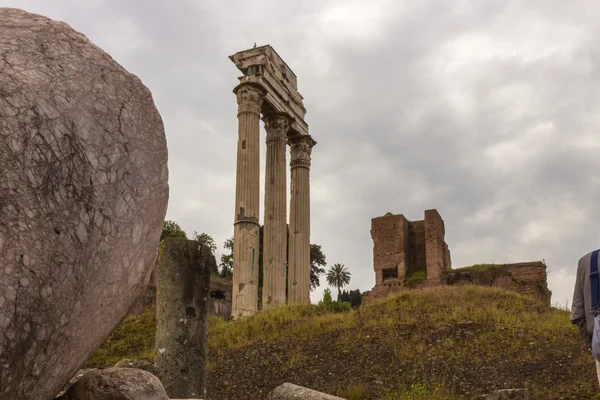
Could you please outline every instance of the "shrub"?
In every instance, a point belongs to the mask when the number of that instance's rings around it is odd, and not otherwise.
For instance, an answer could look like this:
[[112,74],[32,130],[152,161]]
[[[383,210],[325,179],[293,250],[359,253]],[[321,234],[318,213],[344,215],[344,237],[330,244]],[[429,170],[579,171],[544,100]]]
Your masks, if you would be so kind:
[[326,288],[324,292],[322,304],[323,303],[326,307],[332,304],[332,297],[331,292],[329,288]]

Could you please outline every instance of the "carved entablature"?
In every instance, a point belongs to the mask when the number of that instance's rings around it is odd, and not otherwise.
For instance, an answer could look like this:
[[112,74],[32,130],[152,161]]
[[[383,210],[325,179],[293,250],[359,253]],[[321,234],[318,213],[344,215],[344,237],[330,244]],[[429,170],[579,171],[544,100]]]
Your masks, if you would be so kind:
[[301,94],[297,90],[297,79],[295,74],[271,46],[267,45],[251,48],[235,54],[229,57],[243,74],[239,79],[241,85],[255,85],[264,91],[264,98],[263,113],[267,107],[271,111],[286,113],[290,118],[290,130],[293,135],[308,135],[308,126],[304,119],[306,112]]
[[266,141],[268,142],[276,140],[285,140],[290,126],[290,119],[287,115],[280,113],[267,114],[263,119],[265,123],[265,128],[267,135]]
[[259,88],[250,85],[246,85],[239,88],[236,93],[237,98],[238,110],[238,114],[248,112],[258,114],[260,114],[263,101],[263,93]]
[[289,141],[291,156],[290,166],[292,169],[299,167],[306,168],[310,168],[311,158],[311,152],[312,148],[316,143],[310,136],[306,135],[307,136],[302,136],[291,138],[290,137]]

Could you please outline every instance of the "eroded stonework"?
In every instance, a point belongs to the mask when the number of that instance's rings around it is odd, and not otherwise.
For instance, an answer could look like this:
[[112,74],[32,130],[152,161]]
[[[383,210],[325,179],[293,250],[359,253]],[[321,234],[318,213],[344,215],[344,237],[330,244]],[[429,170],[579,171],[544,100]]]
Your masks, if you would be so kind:
[[404,288],[447,285],[476,285],[497,287],[513,291],[539,299],[546,306],[550,306],[551,294],[547,285],[546,263],[537,261],[508,264],[482,264],[452,270],[450,252],[445,239],[445,224],[437,210],[425,210],[424,219],[419,221],[409,221],[403,215],[390,213],[372,219],[371,236],[373,240],[373,264],[375,272],[375,285],[365,301],[381,298]]
[[168,200],[167,150],[163,124],[149,91],[139,79],[125,70],[103,51],[66,24],[20,10],[2,8],[0,12],[0,191],[0,367],[0,398],[45,400],[53,398],[119,322],[143,288],[155,258]]
[[440,285],[443,271],[451,268],[451,260],[449,248],[445,241],[445,228],[443,220],[437,210],[433,209],[425,211],[424,219],[419,221],[409,221],[403,215],[389,213],[383,216],[372,219],[371,235],[374,243],[373,253],[374,267],[376,275],[376,286],[403,286],[405,280],[410,280],[416,277],[427,280],[430,285]]

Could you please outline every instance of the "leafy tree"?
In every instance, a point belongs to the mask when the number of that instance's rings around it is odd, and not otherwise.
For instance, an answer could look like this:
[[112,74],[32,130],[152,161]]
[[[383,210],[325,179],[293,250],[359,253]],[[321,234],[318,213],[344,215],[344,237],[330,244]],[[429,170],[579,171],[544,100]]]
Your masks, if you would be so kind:
[[350,280],[351,274],[343,264],[337,263],[330,267],[327,273],[326,278],[329,286],[337,287],[338,291],[338,301],[341,297],[341,288],[346,285],[349,284]]
[[344,292],[343,290],[340,297],[340,301],[345,302],[350,302],[350,297],[348,291],[344,290]]
[[310,244],[310,285],[311,291],[315,289],[320,285],[320,281],[319,276],[325,273],[326,260],[320,245],[314,244]]
[[160,239],[161,241],[168,237],[175,238],[182,238],[187,239],[187,235],[175,221],[165,220],[163,230]]
[[213,261],[211,272],[215,274],[219,274],[219,271],[214,254],[217,247],[213,238],[209,234],[205,233],[198,234],[195,230],[192,235],[192,239],[203,245],[207,246],[210,250],[212,255]]
[[361,293],[359,289],[355,289],[357,290],[351,290],[349,293],[349,301],[351,305],[351,306],[355,308],[360,306],[362,301],[362,297]]
[[233,237],[225,240],[223,247],[227,250],[229,250],[229,254],[221,254],[220,267],[221,269],[219,275],[223,278],[231,278],[233,275],[233,250],[234,246]]
[[207,246],[213,253],[216,251],[217,247],[214,240],[211,236],[206,233],[202,233],[198,234],[195,230],[192,235],[193,240],[194,240],[202,244]]

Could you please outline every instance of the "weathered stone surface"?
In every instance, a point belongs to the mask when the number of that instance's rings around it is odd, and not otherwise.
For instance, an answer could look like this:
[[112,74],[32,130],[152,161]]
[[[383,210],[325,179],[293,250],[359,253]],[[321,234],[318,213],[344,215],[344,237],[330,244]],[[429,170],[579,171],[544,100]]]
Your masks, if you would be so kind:
[[81,377],[59,400],[167,400],[169,399],[163,386],[157,377],[149,372],[143,370],[130,368],[108,368],[101,370],[91,370]]
[[157,298],[157,320],[155,362],[159,377],[170,397],[206,397],[206,367],[208,327],[207,314],[211,270],[215,261],[209,248],[192,240],[168,238],[161,242],[159,252]]
[[310,168],[312,147],[317,143],[309,136],[302,136],[290,139],[291,194],[290,203],[289,250],[288,285],[288,304],[300,303],[305,304],[310,304]]
[[426,278],[434,285],[441,285],[440,276],[441,272],[451,268],[450,252],[444,238],[445,232],[444,222],[436,209],[425,211],[423,220],[417,221],[409,221],[403,215],[387,213],[386,215],[372,219],[371,234],[374,243],[373,252],[373,261],[376,278],[376,291],[390,287],[403,286],[406,279],[419,270],[426,274]]
[[144,370],[156,375],[158,374],[158,370],[155,365],[151,362],[146,360],[137,360],[123,359],[118,362],[113,366],[116,368],[132,368]]
[[504,389],[506,390],[501,390],[489,395],[484,398],[487,400],[528,400],[528,389]]
[[64,394],[65,394],[68,389],[72,386],[84,375],[88,372],[94,370],[93,368],[91,369],[82,369],[78,370],[76,374],[71,378],[67,384],[56,396],[56,398],[58,398]]
[[0,398],[45,400],[53,398],[115,327],[141,292],[155,257],[168,201],[167,150],[163,124],[149,91],[138,78],[126,71],[108,55],[66,24],[20,10],[1,8],[0,16],[0,332]]
[[268,400],[344,400],[344,399],[296,385],[289,383],[284,383],[276,388],[266,396]]
[[228,320],[232,314],[232,284],[231,280],[226,279],[211,275],[210,290],[210,297],[208,301],[208,312]]

